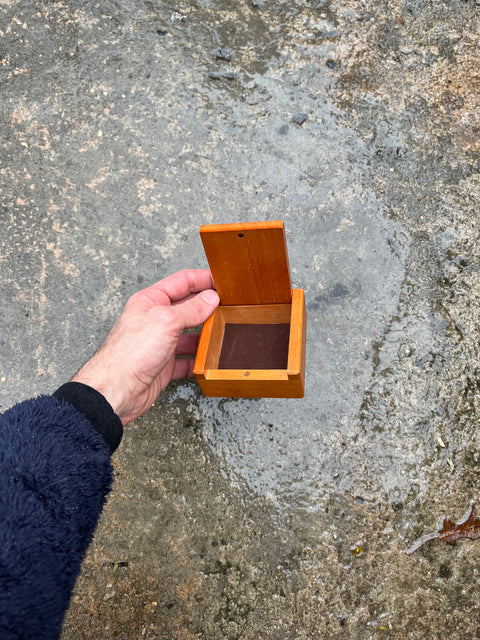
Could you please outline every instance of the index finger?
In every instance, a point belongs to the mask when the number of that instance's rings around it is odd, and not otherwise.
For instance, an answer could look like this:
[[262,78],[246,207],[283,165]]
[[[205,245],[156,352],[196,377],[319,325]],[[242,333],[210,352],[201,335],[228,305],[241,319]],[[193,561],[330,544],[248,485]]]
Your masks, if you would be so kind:
[[167,295],[171,302],[182,300],[188,296],[202,291],[206,289],[215,289],[211,272],[207,269],[203,270],[197,269],[189,269],[177,272],[161,280],[142,291],[155,305],[165,304],[165,295]]

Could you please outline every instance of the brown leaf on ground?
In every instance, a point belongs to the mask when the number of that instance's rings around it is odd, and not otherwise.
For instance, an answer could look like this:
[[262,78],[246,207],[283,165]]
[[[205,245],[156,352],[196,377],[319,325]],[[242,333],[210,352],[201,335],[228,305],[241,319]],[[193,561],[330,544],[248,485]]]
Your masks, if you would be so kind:
[[444,519],[442,528],[437,532],[431,532],[417,539],[406,553],[410,555],[428,541],[435,539],[440,539],[452,545],[460,538],[466,538],[475,539],[480,538],[480,518],[475,517],[475,504],[472,502],[468,516],[461,523],[454,523],[452,520]]

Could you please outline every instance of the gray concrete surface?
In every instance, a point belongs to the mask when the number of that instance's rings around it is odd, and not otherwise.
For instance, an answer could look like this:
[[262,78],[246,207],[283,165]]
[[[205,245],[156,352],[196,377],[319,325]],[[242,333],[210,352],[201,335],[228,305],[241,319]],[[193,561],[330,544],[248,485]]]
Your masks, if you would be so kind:
[[[70,0],[47,2],[0,0],[0,174],[2,211],[0,221],[0,410],[29,395],[50,392],[69,377],[102,341],[130,293],[179,268],[207,266],[197,231],[201,223],[285,219],[294,284],[306,290],[309,315],[306,399],[302,400],[205,399],[191,380],[170,386],[149,413],[129,427],[115,458],[117,482],[82,570],[62,638],[275,639],[480,638],[478,607],[479,542],[466,540],[451,546],[435,540],[408,557],[404,550],[446,516],[458,520],[478,496],[479,286],[479,8],[474,0],[375,0],[197,1]],[[232,60],[218,60],[214,51],[228,49]]]

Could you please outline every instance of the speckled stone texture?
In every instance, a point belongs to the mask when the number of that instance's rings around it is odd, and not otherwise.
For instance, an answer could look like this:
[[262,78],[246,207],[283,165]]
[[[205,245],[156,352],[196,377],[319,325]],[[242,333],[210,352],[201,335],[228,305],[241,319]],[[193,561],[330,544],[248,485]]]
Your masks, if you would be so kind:
[[355,640],[480,637],[477,588],[480,542],[465,540],[451,546],[433,540],[409,557],[405,553],[415,538],[435,529],[444,516],[459,520],[478,496],[480,240],[479,236],[480,8],[474,0],[221,1],[0,1],[0,293],[0,410],[29,395],[55,390],[98,348],[130,293],[180,268],[207,266],[198,232],[200,224],[284,219],[294,286],[305,289],[309,317],[305,400],[206,399],[192,380],[171,385],[147,414],[129,427],[115,457],[116,483],[79,580],[61,640],[102,639]]

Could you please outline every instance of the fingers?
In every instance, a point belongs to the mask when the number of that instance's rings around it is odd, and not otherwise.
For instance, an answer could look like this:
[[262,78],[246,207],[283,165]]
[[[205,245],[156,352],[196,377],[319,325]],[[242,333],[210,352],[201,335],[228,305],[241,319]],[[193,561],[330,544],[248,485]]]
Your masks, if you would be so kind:
[[183,359],[176,359],[175,361],[172,375],[171,380],[176,380],[184,378],[188,378],[193,376],[194,360],[193,358],[185,358]]
[[[167,366],[168,370],[168,381],[191,377],[193,376],[195,357],[185,357],[181,358],[175,357],[170,360]],[[199,334],[180,334],[176,351],[174,356],[195,356],[199,338]],[[163,371],[158,375],[163,375]]]
[[172,274],[140,292],[144,296],[157,305],[165,304],[165,295],[172,302],[179,301],[192,294],[196,293],[209,289],[215,289],[211,273],[209,270],[199,270],[192,269],[185,270]]
[[196,354],[197,349],[199,341],[199,334],[180,334],[175,352],[175,356],[192,356]]

